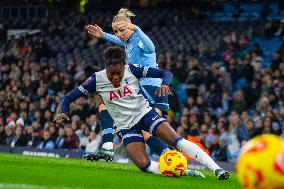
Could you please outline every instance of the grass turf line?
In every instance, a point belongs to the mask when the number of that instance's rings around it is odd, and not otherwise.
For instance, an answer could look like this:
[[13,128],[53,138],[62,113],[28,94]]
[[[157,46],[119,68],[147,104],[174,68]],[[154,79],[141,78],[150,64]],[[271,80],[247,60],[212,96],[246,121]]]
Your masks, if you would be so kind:
[[202,189],[206,188],[215,189],[240,189],[241,187],[237,180],[236,175],[232,172],[230,179],[226,181],[220,181],[214,176],[212,172],[202,171],[205,174],[206,178],[182,177],[178,178],[166,177],[142,172],[132,164],[109,163],[103,162],[91,162],[75,159],[47,158],[41,157],[34,157],[18,155],[4,154],[0,154],[0,186],[11,185],[20,186],[18,185],[42,186],[42,188],[68,188],[72,189],[78,188],[82,189],[93,188],[114,188],[118,189],[133,188],[157,189],[162,188],[185,188]]

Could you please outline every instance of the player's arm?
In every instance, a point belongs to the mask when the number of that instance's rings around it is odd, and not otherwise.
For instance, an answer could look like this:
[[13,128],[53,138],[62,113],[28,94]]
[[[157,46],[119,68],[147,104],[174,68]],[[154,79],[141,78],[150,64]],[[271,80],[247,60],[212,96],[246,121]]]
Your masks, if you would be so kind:
[[173,75],[170,71],[149,67],[138,65],[129,64],[129,67],[132,73],[135,77],[139,79],[144,78],[160,78],[162,79],[162,83],[160,88],[156,91],[156,94],[159,96],[163,96],[168,94],[171,95],[172,93],[169,87],[172,81]]
[[61,102],[61,113],[57,115],[54,119],[55,122],[60,123],[64,121],[65,120],[69,121],[70,119],[68,115],[69,115],[69,107],[71,103],[80,97],[89,95],[90,94],[95,92],[96,90],[96,78],[94,73],[89,79],[88,79],[81,85],[77,88],[74,89],[68,93],[63,98]]
[[121,46],[124,46],[124,44],[119,38],[114,35],[104,32],[103,31],[99,26],[95,24],[96,25],[87,25],[86,28],[87,32],[91,35],[98,38],[102,38],[106,40]]
[[147,53],[154,53],[155,51],[155,47],[153,43],[149,37],[137,26],[136,27],[134,31],[138,36],[140,40],[139,44],[137,45],[141,48]]
[[104,39],[111,42],[121,46],[124,46],[124,44],[117,36],[104,32],[103,33],[103,39]]

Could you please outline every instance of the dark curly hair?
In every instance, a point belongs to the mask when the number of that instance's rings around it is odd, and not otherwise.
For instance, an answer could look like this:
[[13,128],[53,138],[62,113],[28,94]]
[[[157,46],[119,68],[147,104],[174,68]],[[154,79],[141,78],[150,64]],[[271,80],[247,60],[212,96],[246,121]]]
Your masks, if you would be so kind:
[[126,55],[125,51],[121,48],[116,46],[111,46],[113,47],[108,47],[104,52],[104,60],[105,66],[121,64],[125,64],[126,59]]

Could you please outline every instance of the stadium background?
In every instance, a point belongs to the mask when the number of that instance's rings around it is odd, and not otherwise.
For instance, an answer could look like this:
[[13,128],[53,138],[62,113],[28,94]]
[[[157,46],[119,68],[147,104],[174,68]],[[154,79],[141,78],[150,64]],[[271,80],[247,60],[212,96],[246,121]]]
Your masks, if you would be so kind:
[[[204,145],[215,160],[222,161],[235,162],[241,147],[250,138],[263,133],[271,133],[284,137],[284,65],[283,61],[284,9],[283,1],[221,1],[216,0],[192,1],[181,0],[177,1],[148,0],[124,1],[83,1],[51,0],[47,1],[16,0],[14,1],[0,1],[0,151],[18,152],[32,155],[73,154],[78,158],[87,151],[93,151],[100,147],[101,138],[99,130],[99,122],[94,108],[87,98],[81,98],[71,105],[72,122],[61,125],[55,124],[52,120],[59,110],[59,102],[64,94],[80,84],[94,72],[103,69],[102,52],[110,43],[90,37],[83,29],[86,24],[98,24],[105,32],[111,32],[111,19],[121,7],[128,7],[137,15],[133,20],[154,42],[157,52],[157,61],[160,67],[172,71],[174,78],[172,86],[176,94],[170,98],[170,111],[166,118],[179,134],[189,139],[197,139]],[[119,139],[115,139],[117,152],[123,154]],[[48,143],[55,143],[55,149],[45,149]],[[156,156],[148,149],[150,155]]]

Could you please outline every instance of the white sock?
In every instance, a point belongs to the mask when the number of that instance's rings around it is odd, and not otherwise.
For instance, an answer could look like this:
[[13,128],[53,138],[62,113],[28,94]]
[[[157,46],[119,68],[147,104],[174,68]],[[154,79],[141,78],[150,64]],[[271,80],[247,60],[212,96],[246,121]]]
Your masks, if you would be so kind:
[[188,155],[196,160],[202,164],[207,166],[210,169],[214,171],[217,169],[221,169],[220,168],[207,153],[204,152],[199,146],[192,142],[188,141],[184,139],[181,139],[177,144],[177,146],[178,150],[184,152]]
[[111,142],[107,142],[103,144],[102,147],[103,148],[107,150],[113,150],[113,143]]
[[159,168],[158,167],[158,163],[154,161],[151,161],[151,163],[147,170],[149,172],[156,174],[160,174]]

